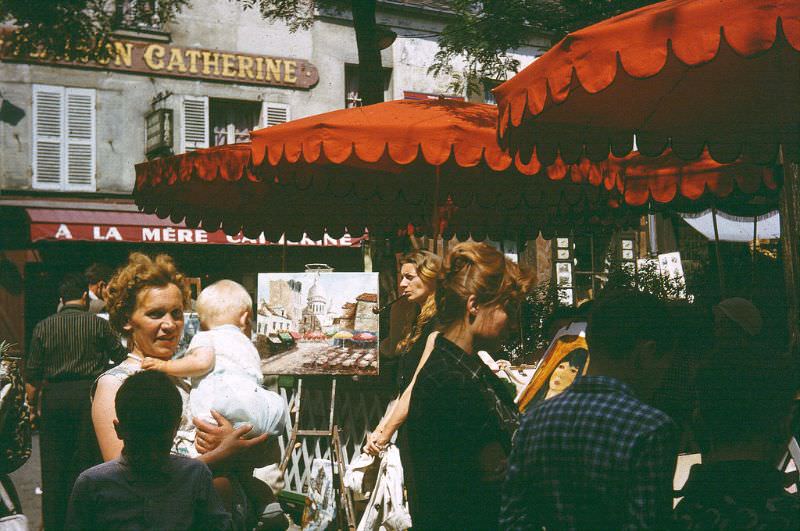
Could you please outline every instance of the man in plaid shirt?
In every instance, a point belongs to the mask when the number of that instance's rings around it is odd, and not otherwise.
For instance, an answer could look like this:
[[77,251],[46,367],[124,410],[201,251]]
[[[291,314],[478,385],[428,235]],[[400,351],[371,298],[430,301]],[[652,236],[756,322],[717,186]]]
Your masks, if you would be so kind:
[[595,301],[587,328],[590,362],[588,373],[564,392],[528,411],[515,438],[508,474],[504,485],[500,527],[509,530],[536,529],[609,529],[668,528],[671,516],[673,492],[672,484],[678,448],[678,433],[673,421],[664,413],[644,403],[659,385],[670,360],[670,325],[664,305],[655,297],[638,292],[620,291],[605,294]]

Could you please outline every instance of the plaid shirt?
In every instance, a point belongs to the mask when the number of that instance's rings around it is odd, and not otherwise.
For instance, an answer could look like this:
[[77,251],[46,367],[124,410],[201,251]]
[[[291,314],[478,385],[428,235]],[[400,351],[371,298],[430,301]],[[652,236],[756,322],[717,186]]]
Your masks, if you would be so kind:
[[502,382],[474,355],[468,354],[440,334],[429,359],[419,374],[412,393],[406,425],[407,429],[410,462],[406,463],[413,471],[417,503],[412,512],[413,528],[427,530],[448,529],[480,530],[496,528],[500,504],[499,490],[505,469],[512,436],[517,426],[516,409]]
[[628,386],[613,378],[597,376],[580,377],[565,393],[542,403],[527,413],[517,434],[504,489],[500,522],[501,528],[511,530],[534,529],[609,529],[668,528],[671,516],[673,492],[672,485],[678,447],[678,435],[674,423],[666,414],[639,401]]

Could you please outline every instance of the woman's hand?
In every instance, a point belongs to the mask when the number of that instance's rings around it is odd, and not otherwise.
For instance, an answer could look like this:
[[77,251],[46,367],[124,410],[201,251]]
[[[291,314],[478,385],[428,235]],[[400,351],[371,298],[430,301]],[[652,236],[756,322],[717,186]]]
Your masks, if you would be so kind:
[[384,451],[389,442],[389,439],[380,428],[379,428],[368,435],[364,450],[368,454],[374,456],[378,456],[383,449]]
[[157,358],[145,357],[142,361],[141,365],[143,370],[150,370],[161,371],[163,372],[166,367],[167,361],[163,360]]
[[[219,448],[224,444],[230,447],[236,447],[247,448],[258,445],[267,439],[268,435],[264,434],[258,436],[250,439],[240,439],[251,430],[253,426],[245,425],[234,430],[232,423],[215,410],[211,410],[211,414],[218,425],[215,425],[197,418],[193,418],[193,422],[197,428],[195,445],[200,454],[204,454]],[[233,444],[234,440],[241,440],[241,444]],[[235,438],[233,434],[238,434]]]
[[263,434],[250,439],[246,439],[242,437],[252,430],[252,426],[245,425],[235,429],[229,421],[216,411],[211,410],[211,414],[218,425],[214,425],[197,418],[192,419],[197,428],[195,445],[199,453],[212,457],[214,462],[226,460],[261,444],[267,440],[268,434]]

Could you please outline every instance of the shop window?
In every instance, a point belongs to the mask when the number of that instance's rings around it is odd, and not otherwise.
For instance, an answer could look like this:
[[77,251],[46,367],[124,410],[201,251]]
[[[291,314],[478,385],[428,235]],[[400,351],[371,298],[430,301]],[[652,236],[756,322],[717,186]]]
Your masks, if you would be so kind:
[[605,234],[577,234],[568,236],[559,236],[554,239],[554,276],[562,302],[571,305],[578,305],[587,300],[594,298],[602,287],[606,277],[608,250],[611,235]]
[[589,234],[576,234],[573,239],[574,247],[574,287],[575,303],[578,304],[594,298],[602,287],[606,278],[608,251],[610,240],[610,234],[596,233]]
[[93,89],[70,88],[46,85],[33,85],[33,144],[32,148],[33,188],[45,190],[74,191],[95,191],[96,155],[96,114],[95,107],[96,95]]
[[201,97],[183,96],[181,106],[181,114],[180,153],[208,147],[245,142],[250,141],[250,132],[260,127],[267,127],[291,120],[289,105],[269,102],[259,102]]
[[[358,107],[362,105],[362,101],[359,95],[359,76],[358,65],[350,64],[345,64],[345,108]],[[390,86],[392,71],[390,68],[383,68],[384,80],[384,101],[389,101],[393,98],[390,90]]]

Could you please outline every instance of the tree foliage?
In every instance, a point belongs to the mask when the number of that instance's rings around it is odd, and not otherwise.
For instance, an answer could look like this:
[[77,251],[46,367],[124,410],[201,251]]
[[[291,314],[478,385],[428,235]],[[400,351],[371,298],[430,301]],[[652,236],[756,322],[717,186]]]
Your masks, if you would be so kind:
[[[110,58],[114,53],[110,43],[112,33],[118,24],[119,12],[115,2],[106,0],[0,0],[0,23],[8,24],[13,29],[2,38],[7,53],[22,56],[38,53],[54,59],[73,60],[77,59],[102,60]],[[161,0],[147,4],[153,11],[149,14],[164,23],[170,22],[190,0]]]
[[[446,3],[449,14],[444,30],[439,36],[440,49],[430,70],[435,75],[449,74],[455,79],[452,89],[461,90],[467,83],[485,78],[504,80],[510,71],[515,73],[521,65],[509,52],[523,46],[533,38],[544,34],[557,38],[571,31],[609,17],[654,2],[649,0],[452,0]],[[19,55],[41,53],[56,59],[71,59],[105,60],[115,53],[109,44],[113,32],[119,23],[119,1],[109,0],[0,0],[0,22],[14,25],[15,29],[4,37],[7,51]],[[383,75],[377,41],[378,27],[374,18],[378,0],[227,0],[233,7],[257,10],[266,21],[282,21],[292,32],[310,28],[319,12],[347,10],[352,14],[359,54],[361,97],[365,104],[382,101]],[[137,9],[147,8],[160,24],[170,23],[193,0],[139,0]]]
[[[482,79],[505,80],[509,74],[517,72],[520,65],[510,52],[523,46],[538,36],[548,36],[555,41],[570,32],[624,12],[656,2],[653,0],[454,0],[449,3],[454,14],[439,38],[439,51],[430,72],[437,74],[451,74],[455,79],[453,88],[457,90]],[[455,67],[459,60],[464,61],[464,68]]]

